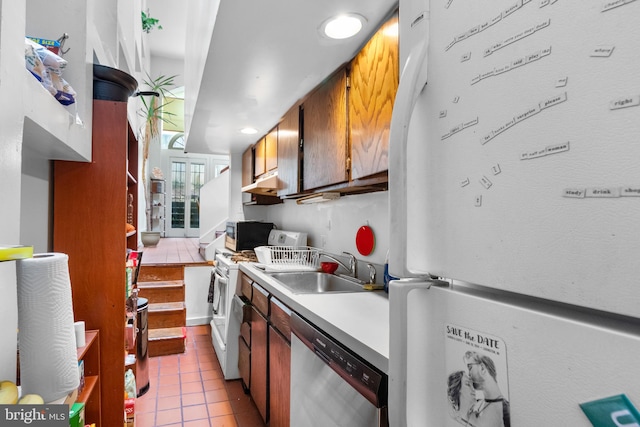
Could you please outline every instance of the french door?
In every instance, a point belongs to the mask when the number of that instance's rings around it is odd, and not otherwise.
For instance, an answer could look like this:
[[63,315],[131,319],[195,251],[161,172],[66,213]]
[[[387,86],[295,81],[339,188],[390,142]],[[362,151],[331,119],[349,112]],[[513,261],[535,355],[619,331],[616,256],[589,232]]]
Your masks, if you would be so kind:
[[205,160],[185,158],[175,158],[171,160],[171,198],[169,219],[167,234],[168,237],[199,237],[200,193],[200,189],[205,182]]

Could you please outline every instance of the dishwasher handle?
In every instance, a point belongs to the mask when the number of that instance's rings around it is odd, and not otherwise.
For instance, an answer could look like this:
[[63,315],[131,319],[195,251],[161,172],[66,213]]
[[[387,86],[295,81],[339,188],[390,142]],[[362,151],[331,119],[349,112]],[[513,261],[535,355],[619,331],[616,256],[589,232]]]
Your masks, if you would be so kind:
[[314,349],[313,349],[315,354],[324,362],[329,366],[331,366],[331,360],[325,353],[320,350],[317,346],[313,345]]

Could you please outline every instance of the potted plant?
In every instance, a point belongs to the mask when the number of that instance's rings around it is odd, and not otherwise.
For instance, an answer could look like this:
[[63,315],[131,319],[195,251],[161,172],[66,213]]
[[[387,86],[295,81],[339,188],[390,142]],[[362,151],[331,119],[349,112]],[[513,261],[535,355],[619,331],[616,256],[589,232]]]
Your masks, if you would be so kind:
[[159,24],[159,20],[150,16],[149,9],[147,9],[147,12],[141,11],[142,30],[148,34],[153,29],[157,26],[158,31],[164,28]]
[[162,122],[171,123],[171,119],[172,113],[163,112],[163,107],[172,101],[165,101],[166,96],[172,94],[168,89],[174,86],[174,79],[177,75],[169,76],[161,75],[153,80],[147,73],[147,80],[144,80],[144,84],[148,87],[148,91],[140,92],[141,99],[143,104],[139,113],[143,116],[145,121],[144,128],[144,134],[142,138],[142,169],[141,173],[145,199],[146,227],[146,231],[140,233],[142,242],[144,246],[156,246],[161,236],[159,231],[152,231],[152,213],[151,198],[149,190],[148,165],[149,152],[152,144],[159,144],[160,139],[161,125]]

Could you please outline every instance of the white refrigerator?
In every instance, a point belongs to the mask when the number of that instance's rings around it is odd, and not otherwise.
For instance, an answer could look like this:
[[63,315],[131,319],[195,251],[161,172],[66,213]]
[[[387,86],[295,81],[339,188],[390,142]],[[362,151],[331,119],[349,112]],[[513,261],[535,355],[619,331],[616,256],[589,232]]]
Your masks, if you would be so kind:
[[403,66],[390,133],[390,274],[400,278],[390,284],[389,414],[391,426],[455,427],[469,424],[477,427],[640,426],[640,247],[640,0],[400,0],[400,53]]

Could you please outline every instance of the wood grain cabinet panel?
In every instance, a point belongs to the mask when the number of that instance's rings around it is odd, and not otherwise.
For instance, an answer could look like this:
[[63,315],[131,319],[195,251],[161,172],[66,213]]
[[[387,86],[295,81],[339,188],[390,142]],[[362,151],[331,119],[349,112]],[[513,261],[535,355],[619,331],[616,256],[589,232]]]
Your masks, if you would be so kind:
[[251,365],[250,367],[251,359],[251,352],[250,347],[241,334],[238,338],[239,344],[238,367],[241,378],[244,385],[247,389],[250,389],[250,379]]
[[253,286],[253,295],[251,300],[252,304],[264,317],[268,317],[269,313],[269,303],[268,299],[270,294],[263,288],[254,283]]
[[300,106],[296,103],[285,115],[278,127],[278,148],[277,152],[278,172],[278,182],[279,180],[278,193],[279,197],[296,194],[300,191],[300,161],[301,157],[300,142]]
[[243,153],[242,158],[242,176],[241,174],[242,187],[252,184],[254,180],[253,163],[253,146],[248,147]]
[[342,183],[348,181],[347,160],[347,117],[346,94],[346,68],[342,68],[316,89],[303,103],[303,190],[310,190],[325,186]]
[[392,111],[399,80],[398,36],[387,30],[398,23],[397,15],[383,25],[356,56],[351,64],[349,99],[349,119],[351,143],[351,179],[355,180],[388,170],[388,142]]
[[256,178],[260,176],[266,172],[266,139],[262,138],[255,144],[254,151],[254,177]]
[[240,284],[241,291],[241,295],[245,297],[249,303],[252,299],[253,295],[253,282],[246,274],[242,273],[241,276],[241,286]]
[[53,161],[53,251],[67,254],[72,291],[74,314],[76,318],[84,320],[88,329],[100,331],[99,360],[101,420],[90,420],[102,426],[122,425],[124,408],[125,300],[125,257],[127,246],[125,224],[128,219],[128,194],[136,192],[137,170],[127,170],[128,158],[133,152],[137,157],[137,140],[131,138],[127,117],[127,103],[102,100],[93,100],[92,152],[93,162]]
[[278,126],[268,133],[265,137],[265,171],[268,172],[275,170],[278,166],[278,156],[277,158],[279,139],[279,133]]
[[271,326],[269,328],[269,427],[289,427],[290,423],[290,376],[291,354],[290,342],[281,334]]
[[268,419],[268,396],[267,371],[268,367],[267,362],[268,343],[267,320],[259,312],[255,307],[252,307],[251,333],[250,380],[250,394],[260,414],[266,423]]
[[291,310],[285,305],[274,297],[272,296],[270,300],[270,314],[269,319],[274,328],[278,330],[289,342],[291,338],[291,328],[290,324]]

